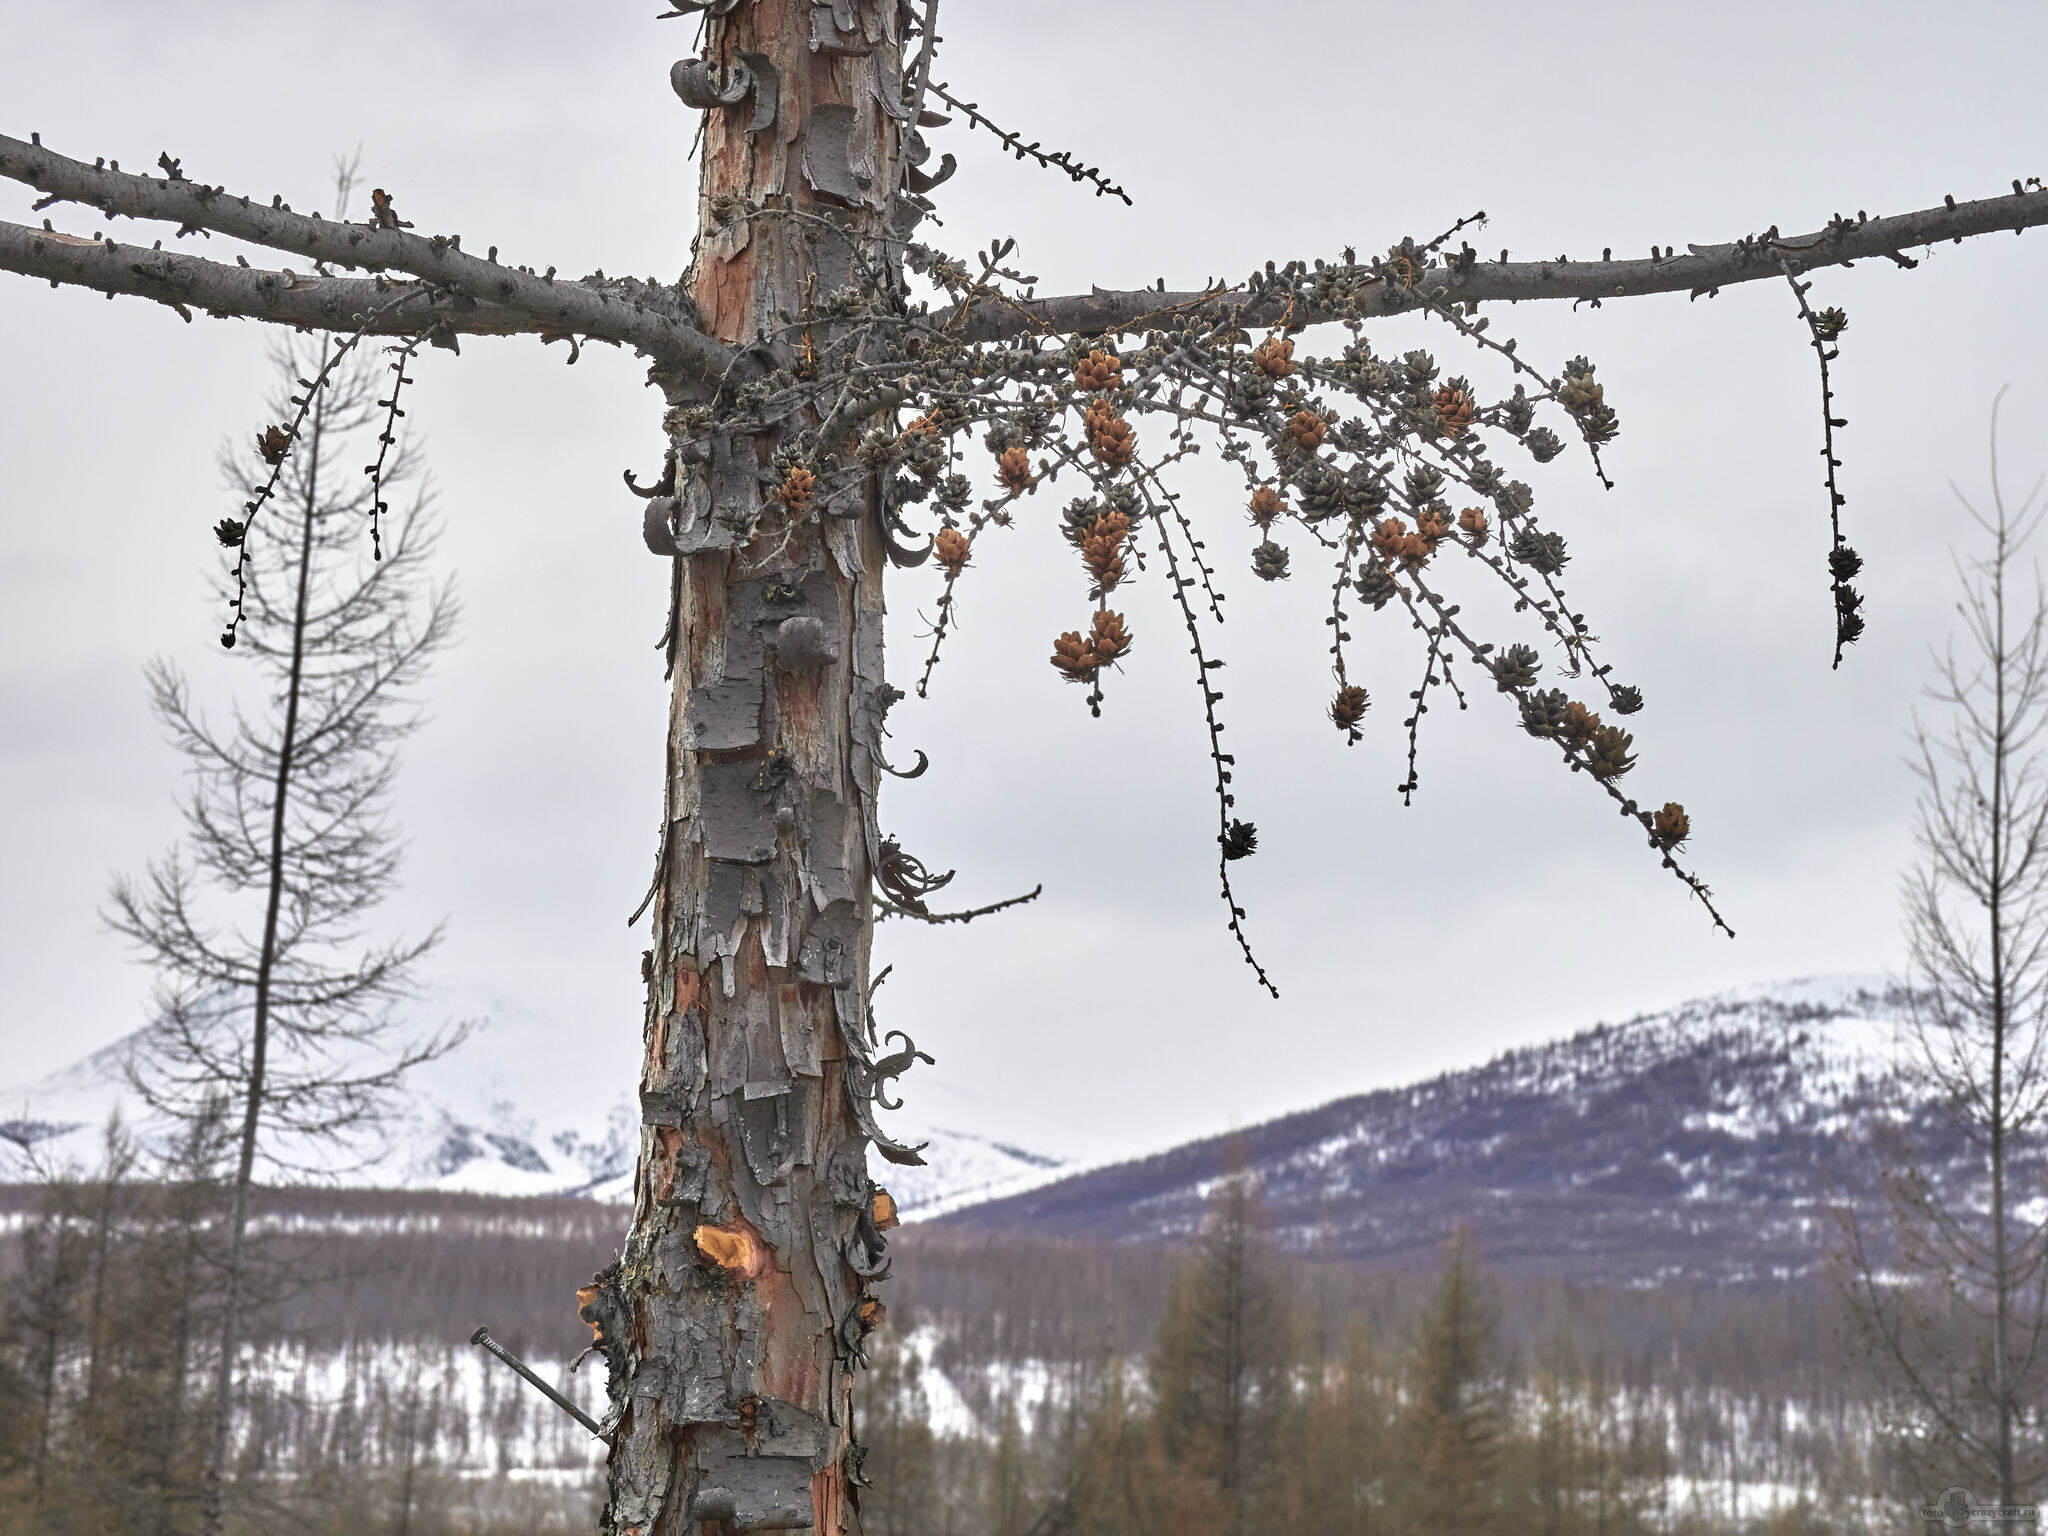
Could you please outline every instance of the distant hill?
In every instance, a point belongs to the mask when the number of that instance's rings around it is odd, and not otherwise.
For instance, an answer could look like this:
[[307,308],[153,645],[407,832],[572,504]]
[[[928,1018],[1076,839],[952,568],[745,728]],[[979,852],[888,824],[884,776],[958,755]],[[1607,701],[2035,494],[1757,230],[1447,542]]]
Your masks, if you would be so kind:
[[1797,1278],[1819,1267],[1834,1227],[1821,1202],[1835,1189],[1866,1202],[1873,1189],[1864,1139],[1908,996],[1881,980],[1831,979],[1789,983],[1705,999],[1530,1048],[1414,1086],[1357,1095],[1244,1130],[1078,1174],[945,1215],[941,1227],[1127,1240],[1183,1237],[1197,1229],[1212,1182],[1238,1163],[1258,1175],[1284,1244],[1366,1260],[1429,1263],[1453,1226],[1472,1226],[1490,1265],[1500,1270],[1629,1285],[1683,1279],[1724,1285]]
[[[529,1105],[481,1096],[470,1086],[481,1042],[474,1041],[417,1071],[403,1108],[370,1144],[327,1152],[331,1182],[345,1188],[380,1188],[491,1196],[577,1196],[605,1202],[631,1201],[638,1105],[624,1094],[602,1119],[555,1119]],[[37,1082],[0,1090],[0,1183],[30,1177],[36,1161],[90,1167],[95,1160],[102,1129],[118,1107],[126,1123],[152,1132],[126,1081],[125,1068],[139,1034],[105,1048]],[[980,1135],[933,1126],[918,1131],[913,1116],[893,1121],[894,1135],[926,1144],[924,1168],[879,1167],[906,1218],[935,1214],[1045,1180],[1062,1169],[1060,1160]]]
[[[1197,1230],[1212,1182],[1239,1162],[1260,1177],[1283,1244],[1378,1263],[1428,1267],[1453,1226],[1471,1225],[1496,1270],[1605,1284],[1742,1284],[1809,1277],[1823,1262],[1834,1223],[1824,1203],[1837,1192],[1867,1203],[1874,1188],[1866,1141],[1908,996],[1878,978],[1789,982],[1708,998],[1529,1048],[1413,1086],[1367,1093],[1131,1161],[1084,1169],[982,1135],[934,1128],[906,1138],[929,1141],[926,1169],[874,1165],[908,1217],[948,1234],[1171,1242]],[[612,1203],[630,1198],[636,1113],[627,1099],[596,1123],[553,1123],[527,1105],[461,1097],[474,1072],[460,1052],[426,1068],[374,1163],[334,1171],[340,1186],[486,1196],[574,1196]],[[37,1083],[0,1092],[0,1181],[24,1177],[30,1152],[88,1164],[107,1112],[126,1100],[123,1041]]]

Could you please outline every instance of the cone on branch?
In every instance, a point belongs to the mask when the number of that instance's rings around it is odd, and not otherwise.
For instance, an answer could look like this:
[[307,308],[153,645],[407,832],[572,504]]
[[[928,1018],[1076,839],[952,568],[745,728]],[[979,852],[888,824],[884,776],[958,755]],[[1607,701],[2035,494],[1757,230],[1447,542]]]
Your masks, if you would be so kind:
[[1286,511],[1286,505],[1276,487],[1262,484],[1253,491],[1249,504],[1250,520],[1262,530],[1268,528],[1274,520]]
[[1462,379],[1454,379],[1438,390],[1433,397],[1433,404],[1441,430],[1447,435],[1454,437],[1463,435],[1471,425],[1477,413],[1477,403],[1468,385]]
[[933,553],[938,564],[952,577],[957,578],[969,562],[971,547],[969,539],[957,528],[941,528],[934,538]]
[[1587,750],[1587,768],[1602,781],[1620,777],[1630,771],[1635,764],[1635,759],[1631,753],[1632,736],[1618,727],[1602,726],[1594,732]]
[[1328,425],[1322,415],[1312,409],[1304,408],[1293,414],[1288,423],[1288,434],[1293,446],[1303,451],[1312,451],[1321,446],[1325,439]]
[[1253,549],[1252,557],[1252,570],[1262,580],[1270,582],[1288,579],[1291,560],[1290,553],[1285,547],[1268,538]]
[[774,496],[792,513],[804,511],[815,489],[815,478],[811,471],[800,466],[792,466],[786,472]]
[[282,426],[272,425],[264,430],[257,438],[257,450],[264,463],[273,467],[281,464],[290,448],[291,434]]
[[1051,664],[1070,681],[1089,682],[1095,680],[1103,666],[1112,665],[1130,652],[1133,640],[1120,613],[1103,609],[1093,614],[1090,634],[1086,639],[1077,631],[1063,632],[1054,642]]
[[1084,391],[1097,392],[1114,388],[1121,384],[1121,360],[1114,355],[1098,348],[1092,351],[1076,365],[1074,380],[1076,387]]
[[1568,562],[1569,557],[1563,536],[1554,532],[1542,532],[1525,527],[1514,535],[1509,551],[1515,559],[1546,575],[1554,575],[1560,572]]
[[1423,540],[1432,555],[1444,539],[1448,537],[1452,526],[1448,509],[1440,504],[1420,508],[1416,514],[1417,535]]
[[1535,681],[1540,670],[1540,660],[1534,648],[1515,643],[1486,663],[1494,677],[1498,691],[1510,692],[1531,686]]
[[1350,731],[1358,725],[1371,705],[1367,691],[1363,686],[1353,684],[1339,688],[1329,708],[1329,717],[1340,730]]
[[1523,727],[1528,734],[1541,738],[1555,738],[1561,734],[1570,702],[1562,690],[1552,689],[1525,694],[1520,705]]
[[1458,515],[1458,526],[1468,537],[1475,547],[1485,544],[1490,527],[1488,518],[1481,508],[1474,506],[1463,509]]
[[1567,363],[1558,393],[1558,401],[1573,418],[1588,442],[1596,445],[1611,441],[1618,433],[1618,420],[1614,412],[1604,401],[1604,387],[1594,380],[1594,365],[1582,356]]
[[1000,480],[1005,489],[1014,494],[1020,494],[1028,488],[1032,482],[1031,468],[1028,452],[1021,446],[1012,446],[1001,453],[998,459],[998,472]]
[[1659,850],[1667,852],[1674,851],[1686,842],[1690,834],[1690,821],[1684,809],[1678,802],[1668,802],[1651,817],[1651,841]]
[[1078,631],[1067,631],[1055,638],[1050,663],[1070,681],[1080,682],[1093,681],[1101,667],[1091,646]]
[[1400,590],[1384,565],[1377,561],[1369,560],[1362,566],[1353,586],[1362,600],[1374,611],[1379,611],[1400,594]]
[[1104,609],[1094,613],[1090,643],[1099,666],[1113,664],[1128,654],[1132,647],[1133,638],[1127,630],[1121,613]]
[[1583,749],[1603,726],[1598,714],[1591,711],[1581,702],[1573,701],[1567,706],[1559,734],[1568,746],[1575,750]]
[[1111,403],[1103,399],[1098,399],[1089,406],[1084,419],[1089,446],[1096,459],[1108,468],[1119,469],[1126,467],[1132,462],[1135,452],[1135,431]]
[[1429,558],[1433,547],[1430,541],[1417,532],[1410,529],[1405,521],[1397,515],[1390,515],[1376,526],[1370,538],[1371,547],[1384,560],[1391,564],[1399,563],[1412,569],[1420,566]]
[[1295,348],[1291,337],[1273,337],[1258,346],[1251,354],[1254,366],[1267,377],[1277,381],[1291,375],[1297,370],[1293,358]]
[[1123,551],[1130,532],[1130,520],[1121,512],[1111,511],[1096,519],[1081,543],[1082,557],[1101,592],[1112,590],[1123,578],[1125,571]]

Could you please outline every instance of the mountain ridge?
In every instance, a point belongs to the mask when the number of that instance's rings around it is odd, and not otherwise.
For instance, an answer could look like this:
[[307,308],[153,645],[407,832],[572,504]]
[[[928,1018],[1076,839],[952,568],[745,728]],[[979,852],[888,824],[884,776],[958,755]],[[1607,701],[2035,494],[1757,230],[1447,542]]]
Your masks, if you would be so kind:
[[1819,977],[1729,991],[1498,1055],[1488,1062],[1409,1085],[1354,1094],[1234,1132],[1099,1166],[941,1216],[941,1225],[1095,1238],[1181,1239],[1198,1230],[1209,1190],[1237,1164],[1258,1176],[1280,1242],[1351,1258],[1424,1264],[1456,1225],[1470,1226],[1497,1267],[1647,1285],[1680,1276],[1728,1284],[1811,1275],[1825,1259],[1832,1198],[1869,1199],[1871,1172],[1859,1139],[1884,1102],[1891,1046],[1911,994],[1885,977]]
[[[1885,977],[1814,977],[1728,991],[1498,1054],[1489,1061],[1410,1084],[1368,1091],[1141,1156],[1072,1164],[981,1134],[933,1126],[904,1139],[929,1141],[927,1167],[879,1169],[905,1217],[955,1229],[1177,1241],[1197,1230],[1213,1183],[1238,1163],[1259,1176],[1279,1241],[1292,1248],[1393,1263],[1429,1263],[1453,1226],[1471,1226],[1496,1267],[1646,1285],[1681,1276],[1729,1285],[1812,1274],[1824,1259],[1832,1198],[1870,1199],[1873,1187],[1861,1139],[1883,1104],[1891,1050],[1911,995]],[[430,1069],[388,1137],[391,1145],[376,1171],[341,1183],[495,1195],[574,1195],[610,1202],[630,1199],[639,1115],[624,1099],[600,1121],[545,1123],[502,1097],[464,1104],[449,1088],[475,1073]],[[102,1050],[28,1088],[0,1094],[0,1178],[32,1148],[89,1161],[91,1135],[115,1099],[119,1064],[130,1041]]]

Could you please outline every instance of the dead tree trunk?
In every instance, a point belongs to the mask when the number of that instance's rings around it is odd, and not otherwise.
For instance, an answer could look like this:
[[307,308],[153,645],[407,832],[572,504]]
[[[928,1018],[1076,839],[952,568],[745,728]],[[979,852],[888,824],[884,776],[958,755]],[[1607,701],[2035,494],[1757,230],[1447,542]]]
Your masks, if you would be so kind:
[[[883,714],[894,696],[883,679],[881,481],[869,476],[849,505],[805,507],[808,476],[775,464],[772,438],[722,435],[695,449],[715,385],[670,388],[677,470],[648,511],[649,544],[674,556],[671,715],[665,827],[656,879],[642,1086],[643,1126],[632,1228],[621,1263],[583,1296],[612,1368],[614,1414],[607,1529],[640,1536],[714,1528],[858,1531],[852,1375],[880,1308],[868,1290],[882,1263],[876,1192],[866,1166],[876,1074],[867,1001]],[[765,340],[800,357],[825,336],[819,306],[857,270],[887,270],[883,230],[903,123],[902,60],[908,13],[894,0],[760,0],[709,22],[706,58],[677,66],[677,91],[706,110],[693,289],[707,332],[742,347]]]

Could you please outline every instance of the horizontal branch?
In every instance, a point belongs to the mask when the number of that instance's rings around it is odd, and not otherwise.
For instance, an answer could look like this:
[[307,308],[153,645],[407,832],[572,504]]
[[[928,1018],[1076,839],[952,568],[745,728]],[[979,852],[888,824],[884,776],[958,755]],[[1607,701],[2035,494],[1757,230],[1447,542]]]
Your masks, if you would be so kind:
[[344,268],[403,272],[488,307],[521,312],[530,324],[489,326],[491,335],[519,331],[577,335],[631,346],[666,366],[697,377],[718,378],[736,354],[689,323],[676,293],[657,284],[598,276],[576,281],[536,273],[461,251],[459,237],[419,236],[398,228],[324,220],[294,213],[280,203],[266,206],[176,174],[153,179],[71,159],[36,144],[0,135],[0,174],[45,192],[45,201],[69,201],[96,208],[109,218],[120,216],[174,223],[180,234],[203,229]]
[[221,318],[247,318],[308,329],[404,336],[448,332],[483,335],[533,333],[543,329],[528,313],[505,306],[482,303],[408,280],[326,277],[235,266],[177,253],[0,222],[0,269],[111,295],[130,295],[154,300],[180,310],[189,321],[193,309]]
[[[1500,262],[1450,260],[1425,267],[1405,286],[1389,277],[1369,278],[1354,298],[1355,313],[1368,317],[1395,314],[1437,303],[1555,300],[1593,301],[1668,292],[1710,295],[1723,287],[1756,280],[1783,279],[1785,261],[1797,272],[1882,257],[1913,267],[1908,250],[1945,241],[2048,224],[2048,190],[2025,191],[2016,182],[2013,194],[1932,208],[1887,218],[1836,219],[1821,231],[1793,237],[1779,236],[1775,229],[1749,239],[1635,260]],[[971,340],[991,341],[1032,331],[1042,334],[1097,334],[1146,328],[1169,314],[1193,312],[1222,315],[1241,302],[1209,292],[1115,291],[1097,289],[1086,295],[976,303],[956,331]],[[1337,312],[1307,310],[1296,300],[1291,318],[1312,323],[1340,318]],[[1255,305],[1242,317],[1258,324],[1278,321],[1281,303],[1273,303],[1270,313]]]

